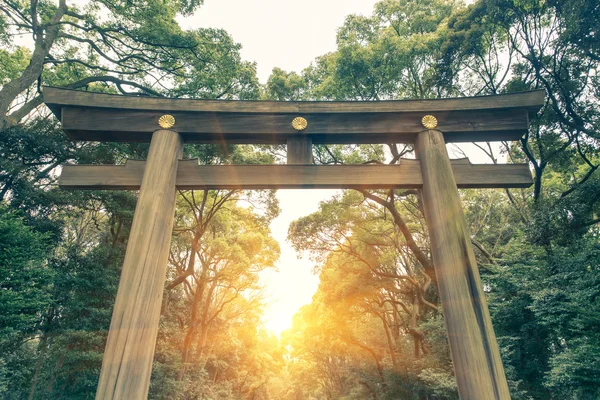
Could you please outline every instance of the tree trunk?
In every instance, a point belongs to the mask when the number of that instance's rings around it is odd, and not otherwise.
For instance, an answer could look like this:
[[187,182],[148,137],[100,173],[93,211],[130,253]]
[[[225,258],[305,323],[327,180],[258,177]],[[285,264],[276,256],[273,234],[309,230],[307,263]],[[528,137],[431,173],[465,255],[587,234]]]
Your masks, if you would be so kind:
[[55,13],[46,25],[45,36],[43,28],[36,24],[32,28],[37,32],[33,52],[29,64],[18,78],[12,80],[4,85],[0,91],[0,130],[19,121],[8,121],[7,116],[10,105],[20,93],[35,83],[41,74],[43,69],[45,58],[49,53],[59,32],[59,28],[58,23],[62,18],[67,10],[66,0],[60,0],[59,5]]
[[28,400],[33,400],[35,395],[37,383],[41,369],[45,356],[47,349],[47,337],[43,332],[39,344],[38,349],[40,349],[40,354],[37,360],[36,359],[34,374],[30,386],[30,390]]

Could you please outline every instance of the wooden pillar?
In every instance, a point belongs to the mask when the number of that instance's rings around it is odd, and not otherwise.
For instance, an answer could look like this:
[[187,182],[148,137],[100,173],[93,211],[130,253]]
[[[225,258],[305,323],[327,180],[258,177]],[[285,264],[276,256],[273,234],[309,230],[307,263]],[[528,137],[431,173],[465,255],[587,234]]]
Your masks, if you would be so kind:
[[102,365],[96,399],[147,399],[156,339],[158,329],[174,215],[176,190],[175,185],[178,161],[182,154],[182,141],[178,133],[167,130],[159,130],[154,132],[142,181],[125,257]]
[[304,136],[298,137],[289,137],[287,140],[287,164],[313,164],[312,151],[312,139],[308,137]]
[[470,235],[461,205],[457,187],[448,156],[443,136],[437,129],[420,132],[414,145],[421,163],[423,182],[422,194],[426,219],[430,236],[432,253],[449,341],[460,398],[466,400],[510,399],[508,387],[479,274],[470,239]]

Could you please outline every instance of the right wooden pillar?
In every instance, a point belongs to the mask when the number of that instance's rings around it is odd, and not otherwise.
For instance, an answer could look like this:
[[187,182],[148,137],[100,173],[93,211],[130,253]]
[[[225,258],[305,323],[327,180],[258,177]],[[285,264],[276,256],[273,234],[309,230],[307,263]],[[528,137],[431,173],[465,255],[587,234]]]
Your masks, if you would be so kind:
[[431,242],[431,248],[449,342],[460,399],[465,400],[511,399],[495,335],[493,329],[472,246],[469,231],[462,208],[457,187],[442,133],[436,130],[426,130],[418,134],[415,144],[415,150],[420,161],[423,180],[422,196],[425,215]]

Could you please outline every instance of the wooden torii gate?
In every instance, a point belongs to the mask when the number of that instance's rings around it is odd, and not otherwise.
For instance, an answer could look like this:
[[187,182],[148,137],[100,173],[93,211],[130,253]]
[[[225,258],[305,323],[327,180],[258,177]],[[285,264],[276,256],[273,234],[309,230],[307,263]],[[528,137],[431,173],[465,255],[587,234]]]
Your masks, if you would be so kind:
[[[529,114],[539,111],[545,95],[540,91],[481,97],[434,100],[362,102],[304,102],[224,101],[147,98],[82,92],[46,87],[44,91],[44,102],[62,122],[62,128],[72,140],[134,142],[151,142],[147,161],[128,162],[122,166],[77,165],[63,167],[59,186],[71,189],[140,189],[106,346],[96,399],[143,399],[147,397],[160,314],[175,206],[176,189],[353,188],[421,188],[426,221],[430,231],[431,249],[460,397],[464,400],[510,399],[510,395],[457,188],[500,188],[529,187],[532,182],[527,164],[493,165],[472,165],[467,161],[450,161],[446,148],[447,142],[501,141],[519,140],[527,130]],[[183,143],[287,144],[288,165],[246,165],[202,166],[195,160],[181,160]],[[418,160],[401,160],[398,165],[363,165],[313,166],[311,148],[313,144],[414,143]]]

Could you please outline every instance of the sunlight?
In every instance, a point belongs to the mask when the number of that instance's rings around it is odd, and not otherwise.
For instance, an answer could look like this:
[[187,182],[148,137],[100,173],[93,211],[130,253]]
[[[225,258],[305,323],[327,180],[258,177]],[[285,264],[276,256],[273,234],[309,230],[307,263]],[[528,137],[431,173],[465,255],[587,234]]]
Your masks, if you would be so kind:
[[[277,336],[291,327],[293,317],[302,306],[310,303],[319,283],[319,277],[313,274],[314,263],[305,254],[301,259],[286,239],[289,225],[292,221],[317,211],[320,202],[329,199],[340,190],[289,189],[277,191],[277,197],[280,203],[281,213],[270,225],[273,237],[278,241],[281,249],[281,255],[277,265],[277,271],[270,269],[260,272],[261,280],[265,288],[266,304],[263,316],[263,324],[266,329]],[[473,163],[487,163],[491,162],[483,152],[471,144],[461,143],[461,147]],[[460,154],[454,154],[455,157],[460,157]],[[496,147],[494,152],[499,153]]]
[[292,221],[316,211],[320,201],[330,199],[338,190],[278,190],[277,195],[280,202],[281,213],[270,225],[273,237],[279,242],[281,249],[281,255],[277,265],[278,271],[268,270],[261,272],[261,280],[265,287],[268,304],[265,309],[263,322],[266,329],[277,335],[291,326],[293,315],[304,305],[310,303],[313,295],[316,291],[319,282],[318,277],[312,274],[314,263],[306,257],[298,259],[297,255],[286,239],[289,225]]

